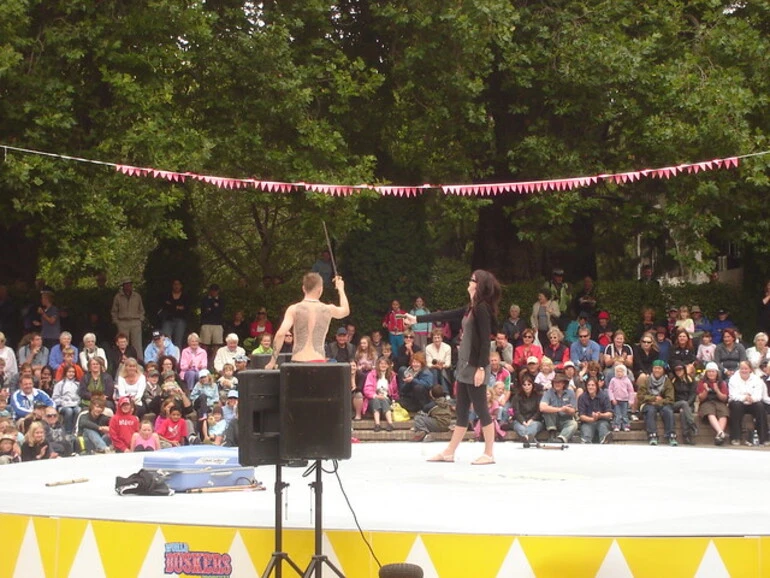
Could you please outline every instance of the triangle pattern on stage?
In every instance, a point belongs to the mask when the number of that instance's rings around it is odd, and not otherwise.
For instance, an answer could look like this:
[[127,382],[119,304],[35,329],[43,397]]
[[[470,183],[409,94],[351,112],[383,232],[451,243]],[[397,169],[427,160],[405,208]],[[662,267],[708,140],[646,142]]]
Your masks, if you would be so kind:
[[[514,540],[512,536],[482,535],[432,534],[426,534],[421,536],[424,544],[431,557],[434,566],[439,576],[465,575],[470,576],[496,576]],[[467,556],[468,551],[484,553],[481,555]]]
[[260,575],[254,566],[247,548],[241,536],[240,532],[236,531],[228,553],[231,557],[232,571],[230,578],[259,578]]
[[617,542],[634,576],[665,576],[673,578],[694,576],[708,544],[709,540],[705,538],[692,538],[678,537],[674,539],[661,537],[643,538],[618,538]]
[[90,578],[106,578],[106,576],[92,526],[89,522],[86,527],[76,554],[75,558],[67,575],[71,578],[80,578],[86,576]]
[[421,566],[423,570],[423,578],[441,578],[437,571],[425,546],[420,535],[417,536],[407,557],[405,562]]
[[35,530],[35,534],[42,564],[45,572],[45,576],[52,577],[57,575],[57,554],[59,534],[59,519],[55,518],[39,517],[32,518]]
[[[95,540],[98,547],[105,572],[108,576],[138,576],[147,554],[158,530],[158,524],[138,523],[128,523],[112,521],[92,520],[91,525]],[[133,555],[126,556],[126,535],[130,536],[130,547]],[[161,572],[163,568],[161,556]]]
[[545,536],[530,537],[520,536],[518,540],[536,576],[542,576],[561,575],[564,571],[566,560],[570,578],[595,578],[612,543],[612,538]]
[[730,573],[727,569],[713,541],[710,541],[707,547],[694,578],[730,578]]
[[512,544],[497,574],[497,578],[509,578],[514,576],[517,578],[537,578],[517,538]]
[[[716,538],[712,540],[730,576],[761,576],[760,561],[763,558],[765,562],[770,559],[770,539],[755,537],[734,537],[730,538]],[[762,567],[766,572],[767,566],[763,562]]]
[[13,574],[13,578],[19,578],[42,577],[46,575],[38,544],[35,526],[32,518],[30,518],[19,550],[16,566]]
[[[71,573],[72,566],[77,556],[87,528],[89,524],[88,520],[84,519],[60,518],[58,521],[58,532],[57,537],[59,541],[59,545],[57,549],[57,575],[62,577],[67,576]],[[91,531],[93,538],[93,531]],[[98,546],[96,550],[98,553]]]
[[609,549],[595,578],[634,578],[633,574],[616,540],[613,541]]
[[[0,528],[2,528],[3,544],[3,560],[14,561],[21,559],[20,552],[30,521],[30,518],[26,516],[10,515],[0,514]],[[5,568],[10,571],[12,568]]]
[[137,578],[159,578],[164,576],[169,577],[178,577],[178,574],[164,574],[165,562],[165,548],[166,540],[160,526],[157,526],[154,536],[143,562]]

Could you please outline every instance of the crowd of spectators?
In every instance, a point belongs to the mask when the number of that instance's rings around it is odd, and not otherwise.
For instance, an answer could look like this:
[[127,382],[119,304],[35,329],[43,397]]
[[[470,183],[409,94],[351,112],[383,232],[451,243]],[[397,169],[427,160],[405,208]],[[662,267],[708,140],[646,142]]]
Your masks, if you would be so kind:
[[[511,305],[496,334],[490,336],[490,375],[487,398],[498,436],[511,429],[528,444],[544,429],[553,442],[608,443],[615,432],[629,431],[632,420],[644,420],[650,444],[658,444],[658,418],[662,421],[666,443],[678,445],[674,422],[678,414],[685,443],[693,443],[700,427],[711,427],[715,444],[769,444],[766,412],[770,409],[770,349],[766,332],[757,333],[748,349],[726,310],[719,310],[715,320],[706,319],[698,304],[673,306],[660,318],[652,308],[642,307],[636,328],[615,327],[611,312],[601,308],[589,277],[575,294],[556,268],[551,279],[539,290],[525,320],[520,304]],[[228,324],[219,285],[211,284],[200,302],[199,324],[190,321],[191,302],[181,282],[174,280],[147,341],[141,340],[146,311],[130,279],[123,279],[109,309],[115,337],[93,315],[77,341],[66,327],[66,316],[56,308],[54,292],[41,286],[39,302],[17,312],[26,333],[13,345],[0,331],[0,462],[64,457],[84,452],[145,451],[176,445],[203,443],[237,445],[238,373],[247,367],[252,356],[272,354],[272,324],[265,308],[258,308],[252,322],[239,310]],[[419,442],[451,427],[455,361],[462,336],[460,328],[440,323],[406,324],[406,314],[418,315],[430,312],[424,298],[417,297],[408,312],[394,299],[379,328],[362,336],[352,321],[335,329],[326,349],[328,359],[351,365],[354,420],[373,418],[376,430],[392,430],[397,410],[406,410],[414,420],[414,440]],[[6,290],[0,287],[0,327],[9,327]],[[742,431],[746,415],[753,417],[754,427]],[[282,353],[291,353],[292,337],[289,332]],[[770,284],[762,303],[770,310]]]

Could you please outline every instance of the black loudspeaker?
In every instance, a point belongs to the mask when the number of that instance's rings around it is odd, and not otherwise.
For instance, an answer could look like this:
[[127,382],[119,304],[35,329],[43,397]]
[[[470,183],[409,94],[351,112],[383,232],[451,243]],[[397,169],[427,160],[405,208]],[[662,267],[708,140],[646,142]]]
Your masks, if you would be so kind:
[[281,434],[279,444],[281,458],[285,460],[304,459],[350,459],[352,451],[351,440],[352,411],[351,390],[351,366],[346,363],[284,363],[280,370],[280,402]]
[[[251,356],[249,367],[251,369],[264,369],[267,364],[272,358],[272,354],[256,354]],[[279,366],[291,360],[292,354],[290,353],[282,353],[278,355],[277,364]]]
[[244,370],[238,373],[238,384],[239,398],[238,409],[239,461],[242,466],[274,465],[279,463],[279,444],[281,420],[279,399],[281,384],[281,378],[279,370]]

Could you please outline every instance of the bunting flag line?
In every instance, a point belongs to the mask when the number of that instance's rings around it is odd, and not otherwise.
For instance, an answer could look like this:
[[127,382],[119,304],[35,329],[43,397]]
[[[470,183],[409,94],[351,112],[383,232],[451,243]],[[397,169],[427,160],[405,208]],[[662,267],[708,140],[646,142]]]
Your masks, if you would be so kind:
[[303,190],[328,195],[344,197],[366,190],[372,190],[383,196],[415,197],[430,189],[440,190],[446,195],[475,196],[494,196],[507,193],[528,194],[571,190],[592,186],[602,181],[613,182],[619,185],[635,182],[645,178],[670,179],[682,174],[696,174],[702,171],[737,168],[743,159],[767,155],[770,151],[764,151],[731,157],[650,169],[557,179],[519,182],[483,184],[454,184],[450,185],[430,184],[405,186],[360,184],[349,185],[297,182],[285,182],[215,176],[112,163],[0,144],[6,155],[12,151],[110,167],[127,176],[156,178],[178,183],[183,183],[190,179],[226,189],[254,188],[269,193],[286,193]]

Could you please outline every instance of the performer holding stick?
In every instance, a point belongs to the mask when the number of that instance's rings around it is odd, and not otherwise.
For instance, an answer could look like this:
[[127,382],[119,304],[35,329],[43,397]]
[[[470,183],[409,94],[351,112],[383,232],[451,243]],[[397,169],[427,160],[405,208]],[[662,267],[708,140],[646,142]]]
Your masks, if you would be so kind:
[[456,406],[457,422],[448,446],[440,453],[427,460],[433,462],[454,462],[454,452],[463,439],[469,425],[469,409],[471,402],[481,422],[485,445],[484,454],[472,462],[473,465],[481,465],[494,464],[493,450],[495,435],[494,425],[488,411],[486,396],[486,385],[488,381],[490,340],[501,294],[500,285],[493,274],[484,270],[477,270],[472,273],[467,290],[470,297],[470,306],[457,309],[416,316],[406,315],[406,321],[410,324],[429,321],[449,321],[453,319],[462,319],[463,336],[458,354],[457,373],[457,402]]
[[335,276],[333,282],[339,294],[340,306],[319,302],[323,289],[323,281],[319,274],[313,272],[304,274],[302,286],[304,299],[288,307],[282,323],[275,335],[273,345],[273,356],[266,366],[266,370],[276,368],[277,357],[282,347],[286,333],[293,327],[294,341],[292,355],[292,362],[321,362],[326,360],[325,349],[325,341],[331,319],[341,319],[349,315],[350,311],[347,297],[344,290],[344,280],[339,276]]

